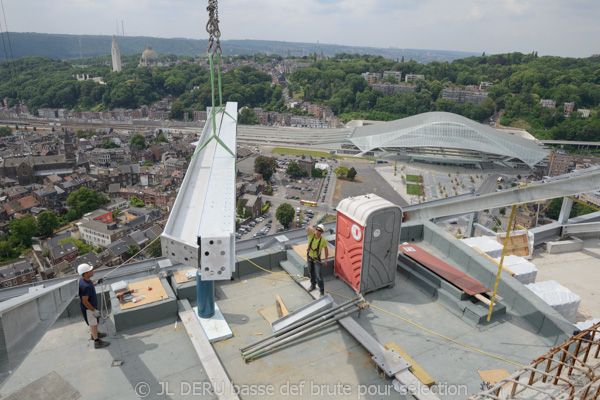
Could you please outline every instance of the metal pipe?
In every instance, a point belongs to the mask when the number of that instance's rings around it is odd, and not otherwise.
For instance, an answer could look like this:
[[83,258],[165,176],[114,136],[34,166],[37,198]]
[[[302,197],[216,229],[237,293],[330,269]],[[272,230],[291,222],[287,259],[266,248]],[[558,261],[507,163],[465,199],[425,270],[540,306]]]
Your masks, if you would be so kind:
[[310,323],[297,327],[296,329],[290,330],[277,336],[271,338],[266,341],[262,341],[254,345],[249,349],[242,352],[242,356],[251,352],[254,352],[259,349],[276,342],[295,333],[302,332],[311,327],[328,320],[332,317],[338,316],[340,312],[347,311],[352,311],[359,306],[353,305],[347,310],[342,309],[320,317],[311,321]]
[[343,318],[347,317],[351,314],[361,309],[357,307],[357,308],[351,311],[343,312],[339,314],[335,317],[319,324],[303,330],[300,332],[290,332],[291,336],[284,338],[278,338],[282,340],[272,343],[261,349],[253,352],[250,354],[243,356],[244,360],[247,361],[260,355],[278,346],[281,346],[288,343],[301,336],[317,329],[324,327],[333,323]]
[[[269,335],[258,341],[245,347],[240,349],[242,353],[255,346],[274,337],[279,336],[296,328],[314,320],[320,317],[331,313],[344,307],[348,306],[348,302],[334,307],[330,309],[325,310],[319,313],[309,317],[307,319],[299,321],[270,335]],[[355,298],[357,299],[353,299],[351,303],[354,304],[358,301],[363,301],[359,298]]]

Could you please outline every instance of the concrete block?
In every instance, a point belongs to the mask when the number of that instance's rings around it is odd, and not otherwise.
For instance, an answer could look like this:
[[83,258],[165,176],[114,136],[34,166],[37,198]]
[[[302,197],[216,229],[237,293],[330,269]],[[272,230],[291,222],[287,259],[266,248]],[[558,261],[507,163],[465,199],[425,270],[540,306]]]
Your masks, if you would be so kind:
[[416,224],[418,225],[409,226],[408,229],[408,240],[405,241],[411,242],[415,242],[422,241],[423,239],[423,225],[421,224]]
[[[152,325],[161,326],[166,324],[173,323],[177,320],[177,299],[173,291],[165,278],[160,278],[161,282],[167,294],[168,298],[156,302],[143,305],[129,309],[121,310],[118,299],[115,294],[111,292],[113,310],[111,314],[111,318],[115,326],[115,331],[120,332],[130,330],[136,330],[147,325]],[[141,277],[143,278],[134,279],[128,282],[144,281],[150,277]]]
[[575,331],[575,329],[572,324],[568,323],[559,313],[553,314],[555,315],[549,314],[545,315],[538,336],[541,337],[544,342],[551,346],[555,346],[562,343],[570,337],[570,335],[564,332]]
[[443,256],[448,256],[451,248],[449,237],[445,233],[438,230],[434,230],[432,234],[431,242],[431,246],[435,248]]
[[563,240],[552,242],[546,242],[547,248],[547,253],[552,254],[557,254],[574,252],[583,250],[584,242],[576,237],[571,237],[567,240]]
[[423,228],[423,241],[430,243],[431,243],[432,239],[433,233],[432,229],[428,226],[422,226]]
[[268,248],[270,269],[275,269],[280,266],[279,265],[280,261],[282,261],[287,259],[287,255],[285,250],[281,250],[277,251],[273,249],[269,249]]
[[[245,275],[262,273],[265,272],[253,264],[246,260],[241,259],[236,267],[237,272],[237,276],[241,279]],[[270,270],[269,255],[267,251],[262,250],[245,255],[244,257],[249,259],[256,264],[265,269]]]
[[467,273],[471,258],[469,253],[468,255],[462,248],[460,248],[454,244],[450,249],[449,258],[453,261],[451,265],[458,270]]

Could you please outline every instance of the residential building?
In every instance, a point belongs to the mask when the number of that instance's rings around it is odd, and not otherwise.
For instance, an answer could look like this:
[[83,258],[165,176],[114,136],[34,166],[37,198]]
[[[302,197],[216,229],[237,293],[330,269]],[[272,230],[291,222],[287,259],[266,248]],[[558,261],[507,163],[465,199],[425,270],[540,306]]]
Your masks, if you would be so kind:
[[416,74],[406,74],[405,77],[405,82],[413,82],[419,79],[425,79],[425,77],[424,75]]
[[7,265],[0,269],[0,288],[16,286],[28,283],[32,283],[37,281],[36,270],[28,260],[24,260]]
[[550,108],[556,108],[556,101],[551,99],[541,99],[540,102],[541,107]]
[[106,224],[99,221],[91,220],[93,221],[82,222],[78,223],[81,240],[94,246],[100,246],[105,247],[117,240],[126,235],[127,229],[120,228],[116,223],[110,224]]
[[577,109],[578,112],[582,118],[588,118],[590,115],[590,110],[588,109]]
[[483,101],[483,100],[489,96],[489,92],[477,89],[470,88],[470,90],[467,90],[454,87],[456,88],[444,88],[442,94],[442,98],[450,100],[458,104],[464,104],[468,102],[471,102],[476,105]]
[[244,206],[244,210],[252,212],[252,218],[256,218],[262,215],[262,198],[263,197],[249,194],[245,194],[242,198],[242,202]]
[[569,172],[573,169],[574,163],[574,159],[572,155],[564,151],[552,151],[549,156],[548,171],[547,175],[552,177],[565,174]]
[[565,102],[563,106],[563,110],[565,118],[566,116],[567,118],[574,109],[575,103],[573,102]]
[[385,79],[389,77],[391,77],[395,78],[398,83],[402,82],[402,72],[400,71],[384,71],[383,75],[383,79]]
[[69,263],[75,260],[79,256],[79,251],[77,247],[71,242],[64,243],[66,244],[56,246],[50,251],[50,255],[53,265],[57,265],[62,262],[65,261]]
[[382,78],[382,74],[378,73],[375,73],[366,72],[361,74],[361,76],[367,81],[368,85],[371,85],[376,83]]

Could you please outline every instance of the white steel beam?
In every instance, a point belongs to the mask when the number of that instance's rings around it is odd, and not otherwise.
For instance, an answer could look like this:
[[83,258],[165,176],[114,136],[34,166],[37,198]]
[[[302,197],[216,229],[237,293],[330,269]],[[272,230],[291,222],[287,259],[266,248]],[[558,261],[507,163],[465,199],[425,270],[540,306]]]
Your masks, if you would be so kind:
[[569,225],[563,225],[562,236],[577,234],[586,233],[596,233],[600,232],[600,222],[593,222],[589,223],[581,223]]
[[431,219],[447,215],[461,214],[499,207],[533,202],[600,190],[600,173],[597,169],[587,173],[583,170],[576,176],[570,176],[566,179],[559,179],[544,183],[490,194],[468,199],[463,199],[455,202],[426,206],[418,209],[404,211],[405,220]]
[[216,113],[216,132],[210,118],[206,123],[195,153],[190,163],[161,238],[163,255],[174,261],[194,267],[201,268],[202,280],[227,280],[231,278],[235,265],[235,186],[237,103],[233,102],[226,105],[225,112]]

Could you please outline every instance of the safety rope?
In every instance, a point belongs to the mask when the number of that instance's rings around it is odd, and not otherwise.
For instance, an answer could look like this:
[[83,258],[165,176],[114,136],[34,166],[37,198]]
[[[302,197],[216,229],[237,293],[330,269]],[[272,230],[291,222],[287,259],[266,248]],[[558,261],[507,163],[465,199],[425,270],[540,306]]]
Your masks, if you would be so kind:
[[[428,329],[409,320],[372,304],[369,304],[370,307],[378,310],[408,323],[418,328],[434,335],[442,338],[464,347],[480,353],[487,356],[512,364],[522,368],[525,366],[504,358],[492,354],[468,345],[460,342],[441,334]],[[256,267],[271,274],[301,278],[302,279],[309,279],[303,276],[291,274],[276,272],[268,270],[260,266],[249,259],[241,256],[236,256],[236,257],[247,261]],[[327,293],[352,301],[352,299],[343,295],[326,290]]]

